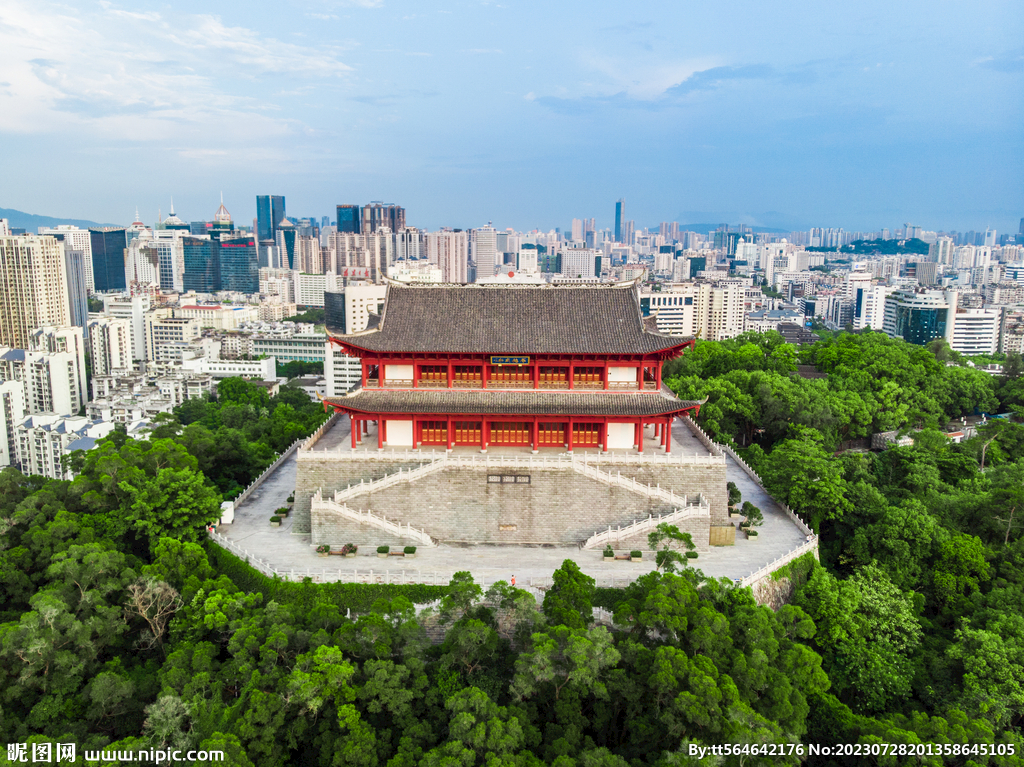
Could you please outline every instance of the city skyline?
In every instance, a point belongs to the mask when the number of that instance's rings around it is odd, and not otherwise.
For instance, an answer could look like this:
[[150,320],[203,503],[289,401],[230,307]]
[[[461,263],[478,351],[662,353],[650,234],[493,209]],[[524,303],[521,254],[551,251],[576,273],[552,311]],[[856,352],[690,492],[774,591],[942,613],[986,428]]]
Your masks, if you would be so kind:
[[780,11],[748,3],[699,8],[647,5],[625,24],[612,4],[430,6],[368,1],[264,8],[223,4],[213,16],[197,3],[180,3],[172,12],[156,3],[73,5],[6,3],[0,11],[0,132],[9,151],[5,206],[46,215],[121,222],[138,206],[148,221],[174,197],[181,218],[207,218],[222,190],[236,221],[253,219],[255,194],[283,194],[298,215],[329,215],[336,204],[362,200],[397,200],[410,211],[410,224],[425,228],[480,226],[489,220],[518,229],[566,227],[573,217],[596,217],[599,229],[613,227],[614,201],[623,197],[638,228],[662,221],[723,221],[788,229],[827,225],[865,231],[912,220],[926,229],[1016,229],[1024,203],[1021,133],[1024,18],[1015,4],[996,2],[980,8],[868,4]]

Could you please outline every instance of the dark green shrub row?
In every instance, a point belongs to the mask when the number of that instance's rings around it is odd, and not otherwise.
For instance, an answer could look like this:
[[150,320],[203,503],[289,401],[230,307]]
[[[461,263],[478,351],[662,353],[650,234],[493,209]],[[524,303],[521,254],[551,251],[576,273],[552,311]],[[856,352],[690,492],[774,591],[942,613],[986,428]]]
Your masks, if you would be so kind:
[[424,604],[442,598],[448,591],[448,586],[379,584],[328,583],[324,584],[296,583],[266,576],[230,552],[208,541],[206,548],[209,561],[218,573],[225,575],[240,589],[248,593],[262,593],[265,599],[281,603],[304,602],[309,599],[308,588],[317,589],[317,596],[337,605],[342,610],[348,609],[355,613],[366,613],[378,599],[390,600],[401,596],[416,604]]

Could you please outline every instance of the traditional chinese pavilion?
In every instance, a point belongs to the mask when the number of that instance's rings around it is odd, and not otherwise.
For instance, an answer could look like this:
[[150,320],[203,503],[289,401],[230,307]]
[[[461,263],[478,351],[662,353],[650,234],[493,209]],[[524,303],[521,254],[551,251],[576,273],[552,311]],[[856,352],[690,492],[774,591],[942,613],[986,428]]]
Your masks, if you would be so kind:
[[671,452],[671,424],[675,417],[698,412],[700,403],[680,400],[662,387],[662,365],[694,345],[693,340],[659,334],[640,312],[638,286],[632,282],[610,286],[463,285],[389,284],[382,314],[372,315],[366,331],[345,335],[344,329],[328,327],[330,341],[362,361],[362,385],[348,396],[324,400],[325,408],[351,416],[351,445],[354,449],[375,422],[378,448],[458,447],[520,446],[539,451],[571,452],[576,448],[643,452],[644,428],[652,425],[663,452]]

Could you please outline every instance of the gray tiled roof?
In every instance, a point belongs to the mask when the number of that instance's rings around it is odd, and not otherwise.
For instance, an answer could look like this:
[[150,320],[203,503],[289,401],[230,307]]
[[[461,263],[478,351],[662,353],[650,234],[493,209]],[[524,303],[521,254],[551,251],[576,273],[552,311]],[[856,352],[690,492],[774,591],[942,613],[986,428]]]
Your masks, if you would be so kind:
[[651,332],[641,318],[636,290],[631,287],[423,285],[400,286],[389,285],[384,313],[379,323],[366,332],[345,336],[336,328],[327,328],[329,333],[370,351],[507,354],[636,354],[653,353],[679,346],[688,339]]
[[324,399],[328,405],[334,404],[370,413],[464,413],[477,414],[599,416],[605,415],[650,416],[677,412],[701,404],[668,397],[658,392],[651,393],[511,391],[391,390],[360,389],[345,397]]

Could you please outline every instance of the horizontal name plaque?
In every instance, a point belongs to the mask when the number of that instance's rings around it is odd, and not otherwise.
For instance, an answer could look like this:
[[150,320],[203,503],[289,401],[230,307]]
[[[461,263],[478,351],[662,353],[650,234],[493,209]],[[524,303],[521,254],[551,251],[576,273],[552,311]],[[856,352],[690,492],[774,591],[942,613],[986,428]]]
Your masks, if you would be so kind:
[[492,355],[490,358],[490,364],[495,366],[512,365],[526,365],[530,364],[530,356],[496,356]]
[[488,474],[487,481],[490,484],[531,484],[531,475]]

